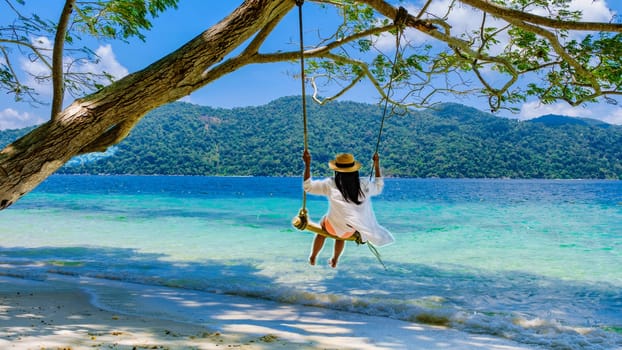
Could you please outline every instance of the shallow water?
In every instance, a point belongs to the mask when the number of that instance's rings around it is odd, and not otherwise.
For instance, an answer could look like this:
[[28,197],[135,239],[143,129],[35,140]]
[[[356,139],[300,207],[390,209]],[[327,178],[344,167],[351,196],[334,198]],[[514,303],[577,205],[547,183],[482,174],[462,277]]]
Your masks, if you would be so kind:
[[[622,346],[622,181],[582,181],[387,179],[383,195],[373,199],[378,220],[395,234],[396,243],[380,250],[386,271],[365,246],[348,245],[338,270],[329,269],[324,262],[330,257],[331,243],[325,248],[315,268],[306,263],[312,235],[292,229],[290,222],[300,209],[302,192],[299,178],[112,176],[56,176],[52,177],[8,210],[0,212],[3,233],[0,239],[0,274],[43,279],[50,273],[87,276],[257,297],[283,302],[306,304],[412,321],[440,322],[465,331],[496,335],[539,347],[578,349],[610,349]],[[323,198],[308,196],[310,215],[317,220],[327,208]]]

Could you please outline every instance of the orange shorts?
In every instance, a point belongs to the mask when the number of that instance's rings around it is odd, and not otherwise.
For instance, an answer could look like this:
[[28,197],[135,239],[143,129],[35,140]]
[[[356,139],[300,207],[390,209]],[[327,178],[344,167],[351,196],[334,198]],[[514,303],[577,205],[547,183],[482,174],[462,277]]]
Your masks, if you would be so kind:
[[328,220],[324,217],[321,222],[321,225],[323,229],[329,233],[334,236],[337,236],[341,238],[348,238],[353,235],[356,231],[347,232],[340,236],[337,235],[335,230]]

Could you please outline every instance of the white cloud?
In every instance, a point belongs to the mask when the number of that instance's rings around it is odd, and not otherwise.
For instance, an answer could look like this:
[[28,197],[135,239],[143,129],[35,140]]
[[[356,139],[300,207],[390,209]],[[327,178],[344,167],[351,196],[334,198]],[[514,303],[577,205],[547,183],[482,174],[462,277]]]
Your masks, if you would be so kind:
[[[421,18],[434,19],[439,19],[446,18],[446,22],[450,27],[450,34],[455,37],[459,37],[464,34],[469,35],[480,29],[482,18],[482,13],[470,6],[460,4],[456,4],[453,0],[440,0],[431,3],[426,10],[426,14]],[[429,36],[415,29],[406,29],[405,36],[409,42],[420,44],[430,40]],[[418,15],[425,1],[419,0],[416,5],[411,3],[402,4],[411,15]],[[489,15],[486,19],[486,26],[499,28],[505,25],[505,22]],[[489,51],[496,52],[503,49],[503,45],[499,44],[493,46]],[[498,37],[501,43],[506,42],[507,33],[500,33]],[[394,39],[382,39],[388,45],[394,45]],[[445,28],[440,31],[445,31]]]
[[[588,21],[609,22],[612,18],[613,14],[610,10],[606,0],[572,0],[568,5],[567,11],[580,11],[582,14],[581,21]],[[548,17],[555,15],[555,13],[551,14],[548,9],[535,5],[527,8],[527,10],[531,14]],[[618,0],[610,0],[613,1],[620,1]]]
[[582,107],[573,107],[565,103],[560,102],[552,104],[543,104],[538,101],[524,103],[519,114],[519,119],[523,120],[532,119],[543,115],[552,114],[577,117],[579,116],[584,117],[591,117],[592,113],[590,110]]
[[[98,62],[94,63],[91,62],[75,66],[74,72],[82,72],[101,73],[106,72],[118,79],[128,74],[128,70],[117,61],[113,51],[111,45],[105,45],[100,47],[95,51],[99,58]],[[52,91],[51,80],[36,80],[34,76],[50,76],[50,69],[39,60],[32,61],[25,57],[20,60],[21,69],[28,74],[25,82],[37,92],[42,98],[51,97]],[[9,129],[16,129],[43,123],[46,119],[42,118],[38,115],[27,112],[21,112],[11,108],[6,108],[0,111],[0,130]],[[32,44],[35,45],[44,52],[51,52],[52,44],[47,38],[42,37],[32,39]],[[66,64],[72,60],[69,57],[64,59]],[[67,96],[68,100],[73,98],[71,96]]]
[[[23,56],[20,62],[22,70],[28,74],[26,79],[25,84],[29,86],[35,90],[35,92],[43,96],[51,96],[52,89],[51,86],[51,82],[37,80],[35,77],[49,76],[51,73],[49,67],[43,63],[40,59],[34,60],[29,59]],[[31,38],[31,44],[39,49],[39,51],[43,54],[52,52],[52,43],[48,38],[44,37]],[[47,60],[51,62],[51,55],[45,55]]]
[[[85,62],[76,64],[70,56],[63,59],[65,67],[71,65],[74,72],[101,74],[105,72],[112,75],[115,79],[119,79],[128,74],[128,70],[118,62],[110,44],[101,46],[94,50],[99,59],[95,62]],[[52,92],[51,79],[41,80],[34,79],[37,77],[51,77],[50,68],[39,59],[34,61],[22,56],[21,63],[22,70],[28,74],[26,84],[35,89],[36,92],[42,96],[51,96]],[[52,42],[46,37],[31,38],[31,43],[38,48],[44,53],[49,53],[47,60],[51,63]],[[105,85],[108,81],[102,81]]]
[[458,35],[461,33],[469,33],[478,28],[481,23],[481,13],[477,12],[470,6],[458,5],[452,4],[453,0],[444,0],[439,2],[435,2],[428,8],[428,12],[433,14],[438,17],[444,17],[447,13],[449,8],[451,8],[447,22],[451,27],[451,33],[454,35]]
[[11,129],[17,129],[42,123],[46,120],[38,116],[27,112],[20,112],[11,108],[6,108],[0,112],[0,130]]
[[[610,22],[613,18],[615,14],[608,7],[605,0],[573,0],[569,5],[569,10],[574,11],[580,11],[582,14],[581,21],[592,22]],[[581,40],[588,34],[595,34],[592,32],[575,31],[570,33],[569,39],[576,40]]]
[[602,117],[602,120],[609,123],[618,125],[622,125],[622,108],[620,107],[616,107],[618,108],[607,114]]
[[590,104],[583,106],[574,107],[562,102],[551,104],[543,104],[538,101],[524,103],[517,119],[526,120],[536,118],[544,115],[551,114],[575,117],[580,117],[596,119],[612,124],[622,125],[622,107],[609,105],[603,103],[599,104]]
[[[608,22],[612,19],[613,13],[609,9],[605,0],[573,0],[570,4],[570,10],[578,10],[582,12],[582,21],[593,21]],[[618,1],[620,0],[613,0]]]
[[112,75],[115,79],[119,79],[125,76],[129,73],[127,69],[118,62],[110,44],[101,46],[95,51],[100,60],[96,63],[88,63],[81,66],[79,70],[83,72],[101,73],[105,72]]

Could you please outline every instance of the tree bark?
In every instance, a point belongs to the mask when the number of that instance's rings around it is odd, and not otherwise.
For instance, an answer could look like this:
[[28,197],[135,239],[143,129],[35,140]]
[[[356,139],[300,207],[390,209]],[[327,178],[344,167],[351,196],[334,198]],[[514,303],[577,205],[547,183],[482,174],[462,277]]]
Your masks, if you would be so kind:
[[[183,46],[144,69],[130,75],[91,95],[77,100],[54,118],[8,146],[0,152],[0,209],[6,208],[34,188],[74,156],[88,151],[101,150],[123,139],[131,129],[148,111],[187,95],[213,80],[203,74],[269,23],[283,17],[295,4],[294,0],[247,0],[230,15]],[[247,63],[242,59],[237,61],[238,68]]]

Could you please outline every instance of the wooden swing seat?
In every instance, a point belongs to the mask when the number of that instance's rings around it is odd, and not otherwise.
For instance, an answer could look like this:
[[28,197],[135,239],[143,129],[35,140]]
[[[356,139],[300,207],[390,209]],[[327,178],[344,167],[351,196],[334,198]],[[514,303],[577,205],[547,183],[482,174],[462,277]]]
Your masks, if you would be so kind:
[[331,239],[347,241],[354,241],[358,244],[363,244],[359,233],[357,232],[350,236],[346,238],[339,237],[328,232],[320,225],[309,220],[308,215],[306,209],[301,209],[298,215],[292,219],[292,225],[298,229],[302,231],[306,230],[307,231],[315,233]]

